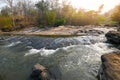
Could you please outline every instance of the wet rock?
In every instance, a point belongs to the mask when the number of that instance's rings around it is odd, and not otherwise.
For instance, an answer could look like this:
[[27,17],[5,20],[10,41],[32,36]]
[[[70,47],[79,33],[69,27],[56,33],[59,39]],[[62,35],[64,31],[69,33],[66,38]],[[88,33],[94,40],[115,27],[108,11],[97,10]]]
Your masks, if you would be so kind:
[[30,80],[54,80],[50,78],[50,75],[47,69],[47,68],[40,64],[36,64],[35,66],[34,64],[34,67],[29,79]]
[[109,32],[105,35],[108,41],[111,43],[115,44],[120,45],[120,32],[115,31],[111,31]]
[[99,34],[103,34],[105,32],[97,30],[92,29],[94,30],[88,30],[88,33],[91,33],[96,34],[94,33]]
[[120,31],[120,25],[117,30],[118,31]]
[[0,41],[3,40],[5,39],[2,37],[0,37]]
[[86,29],[84,30],[79,30],[75,33],[77,34],[81,33],[85,33],[89,35],[99,35],[104,33],[105,32],[93,29],[87,29],[89,30]]
[[120,80],[120,52],[113,52],[115,53],[106,54],[101,57],[102,63],[101,68],[99,72],[99,80]]

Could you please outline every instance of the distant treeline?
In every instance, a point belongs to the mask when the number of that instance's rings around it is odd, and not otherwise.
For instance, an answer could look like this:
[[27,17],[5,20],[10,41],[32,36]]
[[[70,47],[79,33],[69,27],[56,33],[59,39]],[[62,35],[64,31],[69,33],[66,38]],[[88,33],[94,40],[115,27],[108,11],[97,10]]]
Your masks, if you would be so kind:
[[3,7],[0,14],[0,29],[4,31],[8,31],[15,30],[31,26],[37,26],[41,28],[48,27],[56,27],[62,25],[71,25],[76,26],[87,25],[91,25],[108,24],[120,24],[120,5],[119,5],[113,10],[105,14],[101,14],[102,9],[104,8],[102,4],[98,9],[98,11],[90,10],[92,11],[87,11],[83,9],[77,9],[72,6],[67,0],[62,0],[62,2],[61,2],[58,0],[41,0],[35,3],[29,0],[17,0],[19,1],[11,0],[3,0],[3,2],[6,1],[7,5],[8,6]]

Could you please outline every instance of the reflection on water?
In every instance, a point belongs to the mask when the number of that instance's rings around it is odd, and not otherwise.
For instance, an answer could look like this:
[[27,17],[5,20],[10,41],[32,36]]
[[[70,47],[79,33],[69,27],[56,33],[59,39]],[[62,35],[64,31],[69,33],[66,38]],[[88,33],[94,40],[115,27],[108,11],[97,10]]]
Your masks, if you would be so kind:
[[1,72],[0,76],[0,80],[27,80],[29,76],[32,71],[32,67],[37,63],[39,63],[45,66],[49,69],[51,76],[55,78],[55,80],[96,80],[97,70],[99,69],[100,61],[100,56],[105,53],[113,51],[114,49],[110,48],[113,46],[111,45],[103,42],[107,41],[106,40],[103,34],[99,36],[84,36],[80,37],[62,38],[49,38],[30,36],[22,36],[8,37],[4,37],[4,40],[0,40],[0,72]]

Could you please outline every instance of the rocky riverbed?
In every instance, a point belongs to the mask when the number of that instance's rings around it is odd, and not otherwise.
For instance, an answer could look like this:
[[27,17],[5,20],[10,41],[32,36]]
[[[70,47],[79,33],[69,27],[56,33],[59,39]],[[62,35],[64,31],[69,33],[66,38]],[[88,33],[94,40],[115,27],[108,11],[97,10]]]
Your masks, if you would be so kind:
[[61,26],[52,28],[40,29],[38,27],[34,27],[28,28],[22,30],[9,32],[0,32],[0,34],[7,35],[29,35],[44,36],[48,36],[46,37],[51,36],[53,37],[54,36],[59,36],[57,37],[62,36],[62,37],[67,36],[77,36],[92,35],[99,35],[105,33],[101,30],[95,29],[96,28],[102,28],[102,26],[93,26],[89,25],[87,26]]
[[[11,32],[1,32],[0,34],[4,34],[0,36],[0,72],[2,72],[0,75],[0,80],[27,80],[27,79],[30,75],[31,72],[32,74],[32,67],[37,63],[39,63],[48,68],[51,75],[51,77],[55,78],[55,80],[97,80],[96,75],[97,77],[99,67],[101,63],[100,57],[104,54],[113,52],[115,50],[116,52],[116,49],[111,44],[107,43],[106,42],[105,34],[109,31],[111,30],[115,31],[115,28],[104,28],[100,26],[65,26],[61,26],[59,27],[46,29],[32,28]],[[13,36],[3,36],[5,35],[15,35]],[[27,35],[33,35],[31,36],[25,36]],[[102,72],[99,73],[104,73],[101,69]],[[41,37],[41,36],[45,36],[46,37]],[[67,36],[69,35],[70,37]]]
[[[110,47],[113,45],[106,43],[105,33],[114,28],[104,28],[98,27],[86,28],[86,29],[82,27],[77,30],[78,31],[81,33],[88,33],[84,36],[64,37],[51,37],[31,36],[24,36],[26,35],[20,36],[7,36],[1,35],[0,38],[0,72],[2,72],[0,75],[0,80],[28,80],[29,76],[31,75],[33,66],[37,63],[38,63],[48,68],[48,70],[52,78],[56,80],[97,80],[96,75],[97,77],[99,66],[101,65],[101,61],[100,59],[101,55],[105,54],[106,53],[112,52],[116,49]],[[41,32],[36,28],[31,28],[29,31],[28,29],[23,31],[11,32],[15,34],[18,32],[18,33],[22,32],[24,33]],[[71,30],[67,29],[70,27],[65,27],[67,28],[66,32]],[[52,30],[56,29],[60,28],[59,27],[57,28],[53,28]],[[100,35],[97,34],[99,34],[98,32],[100,31]],[[46,30],[44,31],[50,31],[48,30],[50,29]],[[64,30],[65,29],[61,30],[64,31]]]
[[109,43],[111,43],[115,46],[113,47],[117,47],[118,49],[119,50],[115,52],[102,55],[101,59],[102,63],[99,73],[99,79],[102,80],[120,80],[120,31],[119,30],[117,31],[111,31],[106,34],[106,37]]

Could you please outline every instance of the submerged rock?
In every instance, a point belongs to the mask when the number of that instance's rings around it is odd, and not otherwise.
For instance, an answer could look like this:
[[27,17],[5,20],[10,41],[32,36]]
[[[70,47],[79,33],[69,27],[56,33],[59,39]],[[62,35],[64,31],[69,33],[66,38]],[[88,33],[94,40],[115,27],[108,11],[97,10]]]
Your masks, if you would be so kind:
[[109,32],[105,35],[108,41],[111,43],[115,44],[120,45],[120,32],[115,31],[111,31]]
[[99,76],[100,80],[120,80],[120,52],[113,52],[115,53],[107,54],[106,54],[101,57],[102,63],[101,68],[99,72]]
[[50,78],[50,75],[47,69],[47,68],[40,64],[36,64],[35,66],[34,64],[34,67],[29,79],[30,80],[54,80]]

